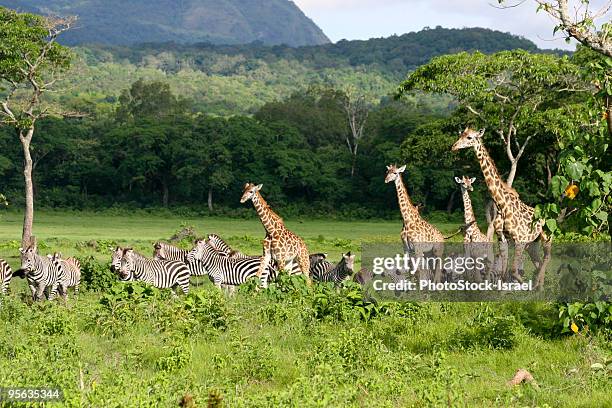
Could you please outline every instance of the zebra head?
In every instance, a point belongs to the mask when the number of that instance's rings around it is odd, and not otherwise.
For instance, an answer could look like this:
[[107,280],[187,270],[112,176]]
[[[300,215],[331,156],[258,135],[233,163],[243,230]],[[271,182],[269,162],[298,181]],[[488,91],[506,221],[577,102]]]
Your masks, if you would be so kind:
[[22,265],[21,263],[21,268],[26,274],[35,270],[35,266],[34,263],[37,255],[36,252],[36,248],[33,246],[29,246],[27,249],[19,248],[21,255]]
[[113,250],[112,249],[111,258],[111,271],[118,272],[119,272],[123,255],[124,249],[118,246]]
[[342,258],[341,263],[344,263],[344,267],[340,269],[340,278],[343,279],[354,274],[354,266],[355,256],[353,253],[352,255],[350,251],[347,253],[342,255]]
[[201,260],[204,254],[204,250],[206,245],[208,245],[204,239],[197,239],[194,243],[194,247],[188,253],[186,259],[189,264],[193,263],[197,260]]
[[119,275],[120,280],[127,281],[132,280],[135,263],[135,254],[132,248],[124,248],[122,257],[120,260],[120,265],[117,270]]
[[153,259],[156,260],[165,260],[166,256],[163,245],[159,242],[156,242],[154,245]]
[[309,257],[311,265],[312,265],[327,259],[327,253],[313,253],[315,254],[310,254]]
[[246,183],[244,187],[243,194],[240,201],[242,203],[244,203],[248,201],[253,199],[257,193],[263,186],[262,184],[256,185],[252,183]]
[[395,182],[394,181],[401,176],[399,175],[405,171],[406,167],[405,165],[398,168],[396,165],[392,164],[387,166],[387,173],[385,179],[385,183]]

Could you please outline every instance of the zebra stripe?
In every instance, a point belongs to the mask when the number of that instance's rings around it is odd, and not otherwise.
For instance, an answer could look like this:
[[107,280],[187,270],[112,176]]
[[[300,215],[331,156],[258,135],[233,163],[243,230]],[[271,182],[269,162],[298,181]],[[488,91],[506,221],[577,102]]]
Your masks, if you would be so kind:
[[[342,258],[338,264],[334,266],[334,265],[325,260],[319,261],[313,270],[311,266],[311,271],[313,279],[325,282],[334,282],[335,284],[339,284],[344,280],[353,274],[355,256],[348,252],[347,254],[343,254]],[[317,267],[319,264],[322,267]]]
[[8,290],[9,284],[13,274],[12,270],[9,264],[4,260],[0,258],[0,294],[5,295]]
[[53,254],[51,260],[57,265],[55,266],[63,270],[64,278],[64,286],[66,289],[70,288],[74,288],[74,295],[78,296],[80,286],[81,276],[81,266],[79,260],[75,258],[71,257],[62,260],[61,254],[57,252]]
[[190,273],[189,269],[184,262],[178,261],[165,261],[149,259],[135,252],[130,248],[123,250],[123,255],[119,272],[120,279],[125,281],[130,280],[135,280],[144,282],[152,285],[158,288],[173,288],[178,285],[184,293],[188,295],[190,280],[189,282]]
[[157,242],[154,246],[154,255],[153,259],[157,260],[174,261],[179,261],[185,263],[193,276],[203,276],[208,275],[208,272],[201,261],[202,260],[196,259],[189,263],[187,259],[188,250],[185,250],[167,243]]
[[[261,262],[259,257],[255,258],[239,259],[229,258],[218,253],[206,240],[197,240],[195,246],[189,253],[187,257],[188,262],[192,262],[198,259],[202,261],[209,273],[209,277],[216,286],[220,288],[222,284],[226,284],[235,286],[243,284],[249,279],[256,276]],[[265,268],[261,278],[263,288],[267,286],[269,268]]]
[[232,258],[237,259],[252,259],[260,257],[258,256],[252,256],[246,255],[242,253],[231,248],[221,237],[216,234],[210,234],[208,237],[208,242],[211,247],[215,250],[222,255]]
[[25,250],[19,248],[22,255],[22,264],[21,268],[25,273],[34,300],[39,301],[43,299],[45,289],[49,288],[49,294],[48,299],[52,300],[58,292],[58,286],[61,286],[60,293],[66,294],[66,288],[63,286],[65,281],[64,271],[55,264],[49,258],[38,255],[35,247],[31,246]]

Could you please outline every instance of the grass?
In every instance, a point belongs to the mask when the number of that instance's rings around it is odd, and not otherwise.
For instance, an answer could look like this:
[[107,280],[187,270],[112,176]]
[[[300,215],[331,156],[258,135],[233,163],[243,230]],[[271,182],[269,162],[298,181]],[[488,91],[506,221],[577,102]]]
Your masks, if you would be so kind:
[[[214,406],[212,395],[218,395],[227,407],[410,407],[434,406],[515,407],[599,407],[610,406],[612,348],[607,337],[582,333],[561,337],[555,324],[557,312],[551,304],[489,303],[448,303],[392,304],[383,314],[364,320],[347,296],[354,286],[338,291],[318,285],[313,292],[280,284],[277,291],[242,291],[230,299],[207,283],[193,288],[190,296],[172,299],[167,292],[145,289],[127,295],[128,286],[118,283],[103,293],[84,290],[79,299],[70,299],[66,307],[59,302],[29,303],[23,281],[17,279],[0,309],[0,386],[57,385],[64,389],[65,406],[122,407],[127,406],[178,406],[179,400],[193,398],[197,406]],[[99,262],[109,262],[106,245],[114,241],[149,252],[153,241],[168,238],[183,225],[193,225],[200,234],[217,232],[240,250],[257,254],[264,231],[257,220],[170,217],[38,212],[34,232],[49,252],[60,249],[67,255],[94,255]],[[288,226],[306,238],[310,250],[329,252],[332,259],[347,250],[359,251],[362,240],[396,242],[401,222],[366,222],[310,221],[301,223],[288,220]],[[9,212],[1,218],[0,255],[17,264],[15,241],[20,237],[21,217]],[[506,383],[520,367],[531,371],[537,383],[511,387]],[[457,225],[441,225],[444,234],[454,231]],[[98,247],[85,244],[96,239]],[[604,369],[591,368],[599,362]]]

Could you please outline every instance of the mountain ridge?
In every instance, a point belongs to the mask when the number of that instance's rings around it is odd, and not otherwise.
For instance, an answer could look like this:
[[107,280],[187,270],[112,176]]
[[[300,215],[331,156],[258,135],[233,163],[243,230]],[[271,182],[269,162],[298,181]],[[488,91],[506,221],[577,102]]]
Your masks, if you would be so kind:
[[79,28],[67,32],[61,40],[64,44],[73,46],[91,44],[118,45],[130,45],[146,42],[166,42],[171,41],[179,43],[209,42],[215,44],[241,44],[260,41],[267,45],[286,44],[290,46],[329,44],[329,39],[317,25],[302,12],[296,4],[289,0],[83,0],[78,2],[65,0],[0,0],[0,6],[18,10],[40,14],[75,15],[79,17]]

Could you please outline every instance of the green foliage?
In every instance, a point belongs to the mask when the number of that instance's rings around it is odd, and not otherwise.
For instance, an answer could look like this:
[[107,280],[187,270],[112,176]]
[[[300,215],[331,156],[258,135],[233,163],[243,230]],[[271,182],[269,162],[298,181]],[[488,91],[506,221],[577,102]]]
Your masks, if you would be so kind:
[[86,289],[90,291],[101,292],[109,290],[117,281],[117,276],[110,269],[110,264],[101,264],[96,261],[93,256],[88,256],[88,257],[80,259],[81,265],[81,282],[85,284]]
[[[573,331],[583,333],[595,333],[602,332],[610,338],[612,338],[612,304],[604,301],[588,303],[579,302],[559,304],[559,322],[562,333],[570,333]],[[571,327],[575,324],[575,330]]]

